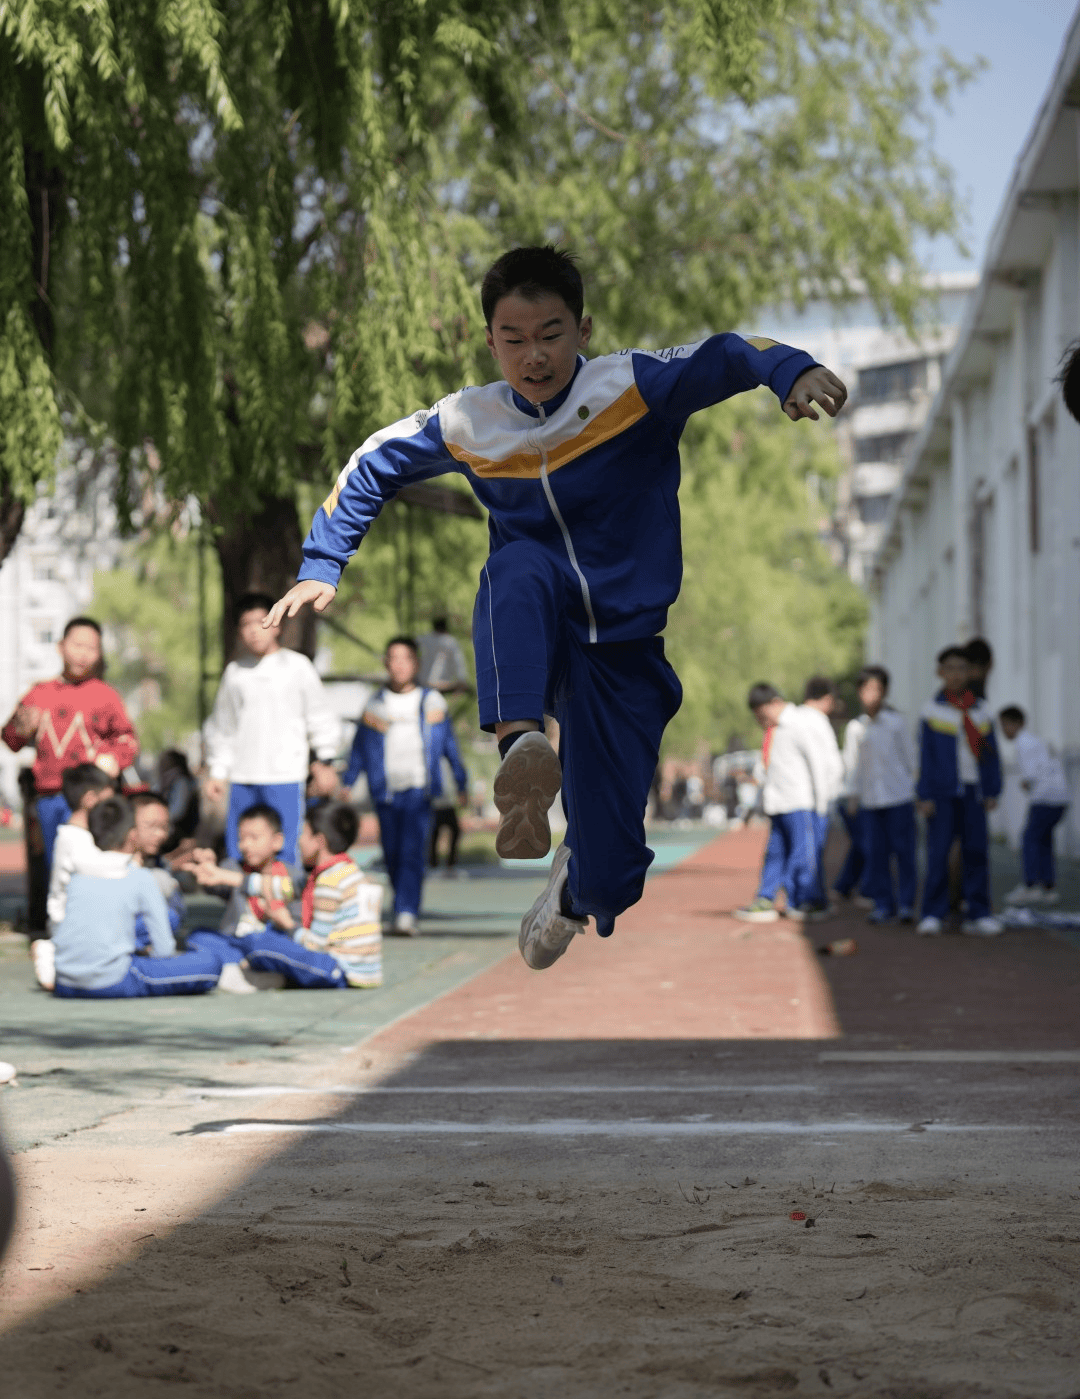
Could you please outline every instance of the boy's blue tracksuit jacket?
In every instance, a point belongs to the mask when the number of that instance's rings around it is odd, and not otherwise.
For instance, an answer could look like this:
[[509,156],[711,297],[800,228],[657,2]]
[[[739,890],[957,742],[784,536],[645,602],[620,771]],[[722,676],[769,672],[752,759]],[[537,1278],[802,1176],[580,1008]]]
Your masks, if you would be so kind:
[[[427,795],[432,798],[443,795],[441,760],[444,756],[449,763],[460,791],[468,791],[468,775],[461,761],[452,725],[447,714],[445,701],[438,691],[424,688],[420,706],[420,726],[428,778]],[[385,690],[381,688],[371,697],[359,721],[343,783],[349,787],[362,771],[366,772],[371,799],[377,804],[384,804],[389,800],[385,772],[385,733],[381,726],[383,715],[381,706]]]
[[[922,709],[919,728],[920,768],[915,793],[920,800],[944,801],[965,795],[960,777],[957,750],[958,743],[968,743],[963,722],[963,711],[949,704],[942,690]],[[998,798],[1002,789],[1000,760],[989,706],[981,700],[966,712],[983,738],[982,753],[977,765],[978,778],[975,795],[978,800]]]
[[742,391],[766,384],[783,404],[798,377],[816,364],[808,354],[768,339],[725,333],[688,346],[658,351],[631,350],[579,362],[574,379],[562,393],[538,409],[503,382],[463,390],[372,435],[351,457],[311,525],[298,578],[336,583],[382,505],[404,486],[450,472],[461,473],[489,514],[491,554],[520,539],[541,545],[574,573],[577,596],[566,620],[584,643],[624,642],[660,633],[681,585],[682,565],[678,501],[680,437],[690,414]]

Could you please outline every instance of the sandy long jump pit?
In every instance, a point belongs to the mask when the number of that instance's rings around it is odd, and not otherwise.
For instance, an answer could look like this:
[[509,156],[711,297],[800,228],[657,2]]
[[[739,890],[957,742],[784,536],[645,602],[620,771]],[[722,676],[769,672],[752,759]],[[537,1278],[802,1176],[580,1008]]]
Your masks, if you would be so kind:
[[[610,943],[584,939],[552,972],[536,977],[511,956],[358,1043],[245,1060],[141,1098],[131,1093],[97,1123],[18,1154],[24,1207],[0,1289],[0,1390],[4,1395],[381,1396],[888,1396],[892,1399],[1063,1398],[1080,1392],[1080,1206],[1076,1164],[1076,951],[1039,935],[976,943],[909,939],[835,922],[809,936],[785,924],[749,930],[724,914],[752,888],[757,833],[722,839],[656,879]],[[817,957],[814,945],[854,930],[861,950],[843,961]]]

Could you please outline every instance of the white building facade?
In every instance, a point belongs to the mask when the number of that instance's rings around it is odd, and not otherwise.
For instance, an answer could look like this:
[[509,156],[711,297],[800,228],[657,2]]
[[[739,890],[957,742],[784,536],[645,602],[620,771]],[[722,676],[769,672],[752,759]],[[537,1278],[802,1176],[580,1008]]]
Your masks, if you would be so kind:
[[[928,419],[910,447],[869,576],[873,621],[867,655],[892,671],[894,703],[912,714],[936,688],[934,655],[944,645],[984,635],[996,656],[987,693],[995,709],[1014,702],[1027,711],[1029,727],[1065,759],[1075,799],[1080,797],[1080,427],[1064,409],[1056,378],[1064,351],[1080,334],[1080,30],[1079,20],[1069,33],[1048,93],[1020,159],[990,242],[980,287],[974,292]],[[1071,852],[1080,853],[1080,801],[1075,800],[1062,841]]]

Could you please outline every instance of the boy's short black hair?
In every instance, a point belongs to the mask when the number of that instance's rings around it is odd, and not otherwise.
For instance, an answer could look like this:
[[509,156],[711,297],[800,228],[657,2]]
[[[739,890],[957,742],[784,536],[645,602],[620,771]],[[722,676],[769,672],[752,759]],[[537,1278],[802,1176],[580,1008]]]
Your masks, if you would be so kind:
[[956,644],[952,644],[942,649],[938,654],[936,658],[936,664],[940,666],[950,659],[957,658],[969,663],[969,658],[965,648]]
[[1010,705],[1002,708],[999,712],[999,720],[1003,722],[1013,722],[1023,726],[1026,722],[1026,715],[1023,709],[1016,705]]
[[988,642],[983,637],[977,637],[970,640],[963,649],[965,657],[970,664],[987,669],[991,667],[993,662],[993,652]]
[[758,682],[751,687],[748,694],[748,707],[753,711],[776,699],[783,698],[780,691],[770,684],[763,682]]
[[114,779],[92,763],[81,763],[64,770],[61,779],[61,789],[65,800],[73,812],[78,809],[84,796],[90,792],[115,789]]
[[275,599],[266,593],[258,591],[251,591],[243,594],[238,600],[234,609],[234,622],[238,627],[242,618],[247,612],[258,609],[267,612],[271,610],[275,604]]
[[1067,411],[1080,422],[1080,341],[1074,341],[1063,353],[1061,367],[1055,381],[1061,385],[1063,398]]
[[81,615],[71,618],[65,625],[62,639],[66,639],[69,634],[73,629],[81,627],[86,627],[94,630],[100,638],[102,633],[101,625],[94,619],[88,616]]
[[881,684],[883,692],[887,694],[890,683],[890,677],[888,671],[880,665],[870,665],[862,667],[856,678],[856,690],[860,689],[867,681],[876,680]]
[[253,804],[242,811],[238,818],[238,826],[246,821],[258,819],[264,819],[275,832],[282,833],[283,826],[280,814],[275,808],[267,803],[260,802]]
[[435,632],[441,633],[448,631],[448,618],[444,615],[438,615],[432,618],[432,627]]
[[328,850],[335,855],[345,853],[355,842],[359,828],[359,819],[353,807],[345,802],[335,802],[328,799],[323,799],[309,806],[305,818],[314,833],[325,837]]
[[804,700],[817,700],[833,694],[833,685],[825,676],[813,676],[807,680],[804,689]]
[[411,635],[402,634],[391,638],[386,644],[384,654],[388,654],[391,648],[397,645],[403,645],[411,649],[414,655],[419,655],[419,648],[417,640]]
[[174,771],[190,777],[191,775],[189,763],[186,755],[180,749],[164,749],[159,757],[158,764],[159,770]]
[[577,323],[581,321],[584,309],[584,285],[573,256],[550,245],[515,248],[502,255],[492,266],[484,277],[481,290],[481,301],[486,324],[490,328],[497,303],[505,296],[515,293],[531,301],[539,300],[543,295],[552,294],[561,296]]
[[133,795],[129,799],[134,810],[153,805],[159,805],[168,810],[168,802],[163,796],[156,792],[150,791],[144,791]]
[[88,814],[88,827],[96,844],[102,851],[113,851],[121,848],[134,825],[134,813],[130,802],[125,797],[115,795],[99,802]]

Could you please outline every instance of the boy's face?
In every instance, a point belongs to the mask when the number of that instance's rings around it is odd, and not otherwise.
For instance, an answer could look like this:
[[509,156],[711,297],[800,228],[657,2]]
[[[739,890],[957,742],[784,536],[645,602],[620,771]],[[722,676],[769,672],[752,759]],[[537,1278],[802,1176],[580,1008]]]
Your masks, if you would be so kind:
[[94,628],[86,626],[76,626],[58,643],[58,649],[62,659],[64,675],[71,681],[80,681],[91,675],[101,661],[101,638]]
[[1002,731],[1008,740],[1013,741],[1023,726],[1015,720],[1011,719],[1000,719]]
[[871,714],[876,714],[880,709],[884,701],[885,691],[880,681],[875,678],[869,678],[860,685],[858,691],[860,702],[864,711]]
[[324,841],[318,836],[313,831],[309,823],[305,821],[302,826],[298,841],[301,858],[305,868],[313,868],[320,860],[324,852]]
[[578,351],[588,347],[593,321],[587,315],[578,323],[562,297],[550,293],[534,301],[515,292],[502,297],[496,304],[487,333],[487,343],[504,379],[518,394],[534,405],[542,404],[555,396],[570,383],[575,370]]
[[262,623],[267,614],[265,608],[252,608],[241,615],[237,628],[240,641],[247,651],[256,656],[263,656],[277,648],[281,627],[263,628]]
[[383,659],[391,685],[396,688],[411,685],[415,680],[419,667],[418,656],[410,647],[400,643],[389,647]]
[[967,687],[969,682],[970,670],[968,662],[964,658],[957,656],[949,656],[938,667],[938,672],[946,691],[952,694],[961,694]]
[[138,805],[135,809],[135,829],[137,840],[137,849],[143,856],[153,858],[157,856],[169,833],[170,822],[167,808],[160,803]]
[[756,719],[763,730],[767,730],[775,725],[786,702],[781,699],[776,699],[758,707],[753,711]]
[[79,803],[78,809],[87,813],[93,809],[98,803],[108,797],[114,795],[114,789],[110,787],[84,793]]
[[250,868],[261,868],[272,861],[282,849],[284,842],[283,833],[274,829],[264,817],[258,816],[240,822],[237,840],[243,862]]

